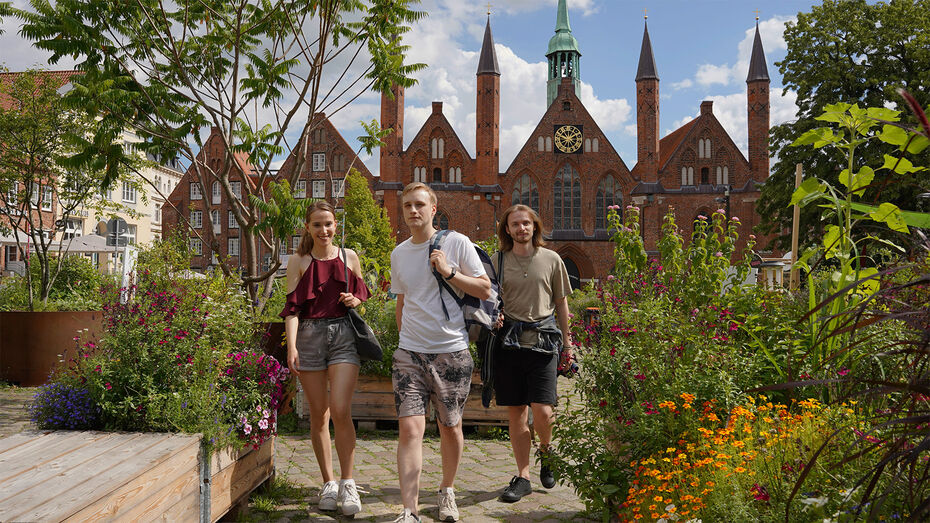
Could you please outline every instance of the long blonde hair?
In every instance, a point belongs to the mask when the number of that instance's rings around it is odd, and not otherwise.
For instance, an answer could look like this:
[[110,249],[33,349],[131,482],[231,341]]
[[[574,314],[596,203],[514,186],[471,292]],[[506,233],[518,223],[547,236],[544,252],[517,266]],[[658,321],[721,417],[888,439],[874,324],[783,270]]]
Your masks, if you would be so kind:
[[527,212],[534,224],[534,229],[532,239],[532,243],[534,247],[541,247],[547,245],[542,236],[542,223],[538,213],[528,206],[521,204],[515,204],[504,211],[501,219],[498,224],[498,228],[497,233],[500,245],[500,249],[505,252],[510,251],[513,247],[514,243],[512,238],[507,231],[509,217],[512,213],[520,211]]
[[331,213],[335,220],[336,214],[334,206],[325,200],[316,200],[308,209],[305,216],[305,229],[301,237],[296,253],[303,256],[310,255],[313,247],[313,239],[311,234],[307,227],[311,221],[311,216],[314,212],[323,211]]

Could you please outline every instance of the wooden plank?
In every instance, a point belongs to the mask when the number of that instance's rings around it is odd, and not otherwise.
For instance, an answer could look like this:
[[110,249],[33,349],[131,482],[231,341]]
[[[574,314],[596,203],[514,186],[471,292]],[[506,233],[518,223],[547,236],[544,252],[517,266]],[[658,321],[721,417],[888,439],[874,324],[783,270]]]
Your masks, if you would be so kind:
[[107,449],[103,455],[96,453],[100,446],[95,445],[76,453],[83,457],[93,453],[93,458],[81,460],[83,466],[73,466],[55,476],[54,482],[41,489],[31,489],[24,499],[23,510],[15,519],[32,521],[39,520],[64,520],[89,503],[98,500],[118,486],[139,474],[169,459],[179,447],[184,447],[186,437],[173,436],[166,434],[131,433],[113,435],[113,440],[126,443],[114,449]]
[[173,454],[167,460],[139,473],[121,484],[113,481],[114,489],[109,484],[98,489],[102,496],[95,500],[89,500],[87,506],[65,520],[78,522],[89,521],[133,521],[148,513],[161,513],[171,506],[178,498],[195,490],[199,493],[199,470],[198,459],[200,451],[200,438],[188,438],[177,441],[184,446],[174,448]]
[[[118,450],[121,446],[132,445],[138,436],[118,438],[109,433],[85,432],[76,434],[82,437],[71,441],[75,444],[69,452],[9,479],[3,483],[3,498],[0,502],[0,521],[20,518],[13,517],[34,507],[42,505],[52,500],[59,501],[56,496],[72,487],[76,482],[73,475],[76,470],[81,471],[107,454]],[[24,456],[26,460],[40,461],[38,457]],[[91,440],[91,444],[87,445],[82,444],[85,438]],[[33,455],[41,457],[41,451],[36,450]],[[25,518],[31,520],[35,518]]]
[[[186,522],[195,522],[199,521],[200,515],[200,495],[199,486],[195,493],[186,496],[179,500],[165,512],[161,514],[150,513],[144,515],[144,518],[138,521]],[[199,473],[198,475],[198,485],[199,483]]]
[[[25,443],[8,449],[6,452],[0,453],[0,485],[0,492],[7,492],[7,483],[16,479],[31,470],[44,466],[48,463],[64,455],[97,442],[107,437],[106,433],[94,432],[58,431],[19,439]],[[0,502],[7,498],[0,493]]]
[[258,450],[253,450],[236,462],[234,466],[227,467],[218,473],[214,473],[211,479],[211,517],[213,521],[217,521],[232,507],[268,478],[274,470],[274,439],[265,442]]

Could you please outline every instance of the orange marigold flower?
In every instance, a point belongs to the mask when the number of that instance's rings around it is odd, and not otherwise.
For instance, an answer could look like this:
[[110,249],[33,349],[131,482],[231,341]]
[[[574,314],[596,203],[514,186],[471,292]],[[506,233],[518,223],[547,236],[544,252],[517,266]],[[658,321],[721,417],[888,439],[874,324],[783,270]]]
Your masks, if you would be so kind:
[[648,510],[653,511],[655,511],[658,505],[652,504],[648,507]]
[[747,469],[746,469],[742,467],[737,467],[733,470],[737,473],[741,473],[746,472]]
[[656,496],[652,499],[657,502],[661,502],[663,501],[663,497],[661,496]]

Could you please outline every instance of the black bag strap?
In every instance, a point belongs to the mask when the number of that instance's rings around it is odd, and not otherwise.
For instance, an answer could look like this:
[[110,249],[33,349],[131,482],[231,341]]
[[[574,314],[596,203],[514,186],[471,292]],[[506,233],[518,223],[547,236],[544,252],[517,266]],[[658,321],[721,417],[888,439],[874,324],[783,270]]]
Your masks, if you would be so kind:
[[[444,301],[442,298],[442,290],[445,289],[451,296],[459,307],[463,306],[463,301],[449,284],[438,272],[434,267],[432,272],[440,288],[440,301],[446,320],[451,320]],[[431,238],[428,253],[428,257],[435,249],[440,249],[442,241],[449,232],[449,230],[437,230]]]

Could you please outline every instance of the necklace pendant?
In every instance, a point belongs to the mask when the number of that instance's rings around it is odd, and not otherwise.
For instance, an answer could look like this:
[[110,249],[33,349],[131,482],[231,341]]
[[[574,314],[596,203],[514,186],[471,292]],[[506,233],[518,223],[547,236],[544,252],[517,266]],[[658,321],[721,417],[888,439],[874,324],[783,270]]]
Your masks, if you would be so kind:
[[528,273],[526,272],[524,272],[523,275],[524,278],[527,278],[528,277]]

